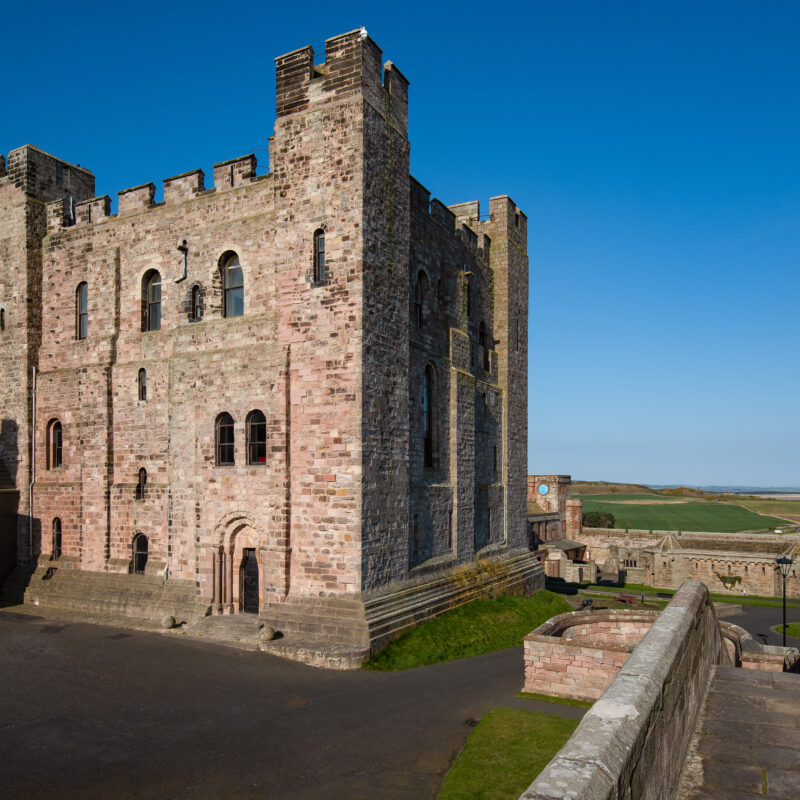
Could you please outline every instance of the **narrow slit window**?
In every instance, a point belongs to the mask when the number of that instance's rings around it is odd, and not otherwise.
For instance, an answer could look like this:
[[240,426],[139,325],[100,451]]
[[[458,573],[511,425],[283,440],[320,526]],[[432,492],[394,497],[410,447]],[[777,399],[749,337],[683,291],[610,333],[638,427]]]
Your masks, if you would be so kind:
[[138,385],[138,400],[143,402],[147,401],[147,376],[145,368],[140,368],[138,372],[137,387]]
[[144,499],[145,494],[145,490],[147,482],[147,473],[145,468],[140,468],[138,474],[138,480],[136,490],[136,498],[140,500]]
[[6,323],[5,308],[0,308],[0,332],[4,332],[6,327]]
[[199,284],[192,287],[191,296],[191,319],[195,321],[202,319],[202,314],[201,293]]
[[88,335],[88,285],[85,281],[78,285],[76,292],[76,339],[81,340],[86,339]]
[[326,265],[325,240],[325,231],[319,228],[314,234],[314,282],[321,282],[325,280],[327,276]]
[[63,463],[63,433],[61,421],[53,420],[49,424],[48,428],[47,447],[47,469],[53,469],[61,467]]
[[479,327],[479,343],[482,353],[484,371],[488,372],[490,369],[490,355],[487,336],[486,325],[482,320]]
[[429,364],[425,369],[423,376],[423,445],[424,467],[435,467],[435,406],[436,402],[435,393],[435,380],[433,367]]
[[54,561],[62,557],[62,524],[60,518],[57,517],[53,519],[52,528],[52,557]]
[[413,309],[414,317],[413,321],[415,326],[421,330],[424,326],[424,303],[427,290],[427,278],[424,272],[420,271],[417,277],[414,290],[414,298]]

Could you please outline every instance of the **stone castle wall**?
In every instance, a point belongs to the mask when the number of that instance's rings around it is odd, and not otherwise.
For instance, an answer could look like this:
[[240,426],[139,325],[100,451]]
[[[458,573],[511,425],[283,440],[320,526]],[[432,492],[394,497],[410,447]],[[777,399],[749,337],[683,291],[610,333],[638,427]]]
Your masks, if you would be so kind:
[[[294,597],[356,597],[428,569],[453,567],[482,555],[500,555],[525,544],[527,313],[526,218],[508,197],[491,198],[489,220],[481,220],[477,202],[446,209],[408,175],[408,81],[361,30],[328,39],[323,65],[308,46],[276,59],[277,113],[268,175],[258,175],[253,155],[215,164],[212,189],[199,169],[166,179],[161,203],[151,182],[120,192],[116,215],[108,197],[95,198],[92,174],[26,146],[10,153],[8,175],[0,176],[0,302],[7,307],[2,354],[4,417],[0,454],[19,488],[28,480],[30,366],[38,366],[35,442],[38,462],[33,503],[37,532],[32,556],[51,554],[54,519],[61,522],[63,562],[87,571],[129,572],[134,538],[144,533],[148,541],[147,574],[193,581],[218,613],[239,610],[245,548],[257,551],[261,608]],[[244,314],[233,318],[224,314],[222,265],[235,253],[244,274]],[[256,410],[267,417],[267,457],[262,463],[247,463],[247,417]],[[225,412],[234,419],[234,465],[217,464],[214,422]],[[156,271],[161,279],[161,326],[143,331],[145,284]],[[425,454],[423,390],[426,367],[432,376],[433,453]],[[87,283],[88,334],[77,337],[76,290]],[[63,425],[63,463],[48,467],[52,422]],[[325,235],[325,276],[315,276],[313,240],[320,229]],[[20,182],[21,166],[36,163],[37,182]],[[425,274],[420,323],[415,306],[419,274]],[[19,536],[19,559],[29,560],[24,530]],[[140,397],[140,372],[146,374],[146,397]],[[24,276],[14,270],[28,259]]]
[[[654,587],[677,588],[686,580],[697,580],[706,584],[712,592],[718,593],[778,596],[782,593],[782,579],[775,560],[782,554],[790,553],[797,560],[800,537],[788,535],[687,532],[648,531],[583,528],[581,540],[587,544],[587,556],[602,566],[623,570],[629,582],[641,582]],[[800,597],[800,565],[796,562],[791,568],[786,583],[787,597]]]

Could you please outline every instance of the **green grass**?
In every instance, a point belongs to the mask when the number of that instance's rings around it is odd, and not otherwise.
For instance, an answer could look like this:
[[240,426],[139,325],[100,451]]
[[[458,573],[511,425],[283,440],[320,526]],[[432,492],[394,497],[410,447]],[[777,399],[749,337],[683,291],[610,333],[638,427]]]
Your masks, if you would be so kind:
[[583,503],[583,512],[600,511],[610,512],[615,515],[615,528],[626,528],[652,530],[705,531],[716,532],[736,532],[748,530],[761,530],[787,524],[784,520],[775,517],[759,515],[742,507],[713,502],[692,502],[676,504],[653,504],[631,505],[602,501],[586,498]]
[[531,597],[500,596],[496,599],[478,599],[425,622],[405,633],[364,664],[363,668],[385,671],[402,670],[486,653],[522,645],[523,637],[553,616],[570,611],[570,607],[562,597],[546,590],[541,590]]
[[[800,622],[796,623],[791,623],[786,625],[786,635],[791,637],[800,638]],[[779,625],[776,629],[779,633],[783,633],[783,625]],[[788,608],[788,602],[787,605]]]
[[517,800],[550,760],[567,741],[578,724],[577,720],[515,709],[494,708],[484,717],[472,733],[457,759],[447,774],[438,796],[439,800]]
[[561,704],[589,708],[594,704],[590,701],[587,701],[569,698],[552,696],[543,694],[521,691],[516,694],[517,697],[532,699],[541,701],[557,703]]
[[737,499],[732,502],[756,513],[767,515],[780,516],[787,514],[800,518],[800,501],[796,500],[764,499]]

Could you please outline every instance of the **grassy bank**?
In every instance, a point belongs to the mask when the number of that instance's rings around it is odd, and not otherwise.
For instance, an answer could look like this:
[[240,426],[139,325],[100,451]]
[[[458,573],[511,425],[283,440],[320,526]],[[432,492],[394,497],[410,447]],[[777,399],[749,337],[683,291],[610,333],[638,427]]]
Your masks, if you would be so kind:
[[577,720],[515,709],[495,708],[484,717],[472,733],[446,777],[438,796],[439,800],[516,800],[566,742],[578,724]]
[[551,617],[572,610],[562,597],[545,589],[530,597],[500,596],[495,599],[479,599],[427,621],[412,629],[394,641],[364,664],[365,669],[388,671],[402,670],[486,653],[522,645],[522,638]]

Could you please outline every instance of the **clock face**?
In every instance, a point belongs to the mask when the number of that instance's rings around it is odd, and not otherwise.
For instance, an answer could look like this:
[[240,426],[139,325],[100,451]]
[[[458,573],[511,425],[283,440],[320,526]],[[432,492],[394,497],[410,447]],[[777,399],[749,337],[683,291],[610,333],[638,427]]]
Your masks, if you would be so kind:
[[540,484],[538,487],[538,493],[543,496],[549,493],[549,487],[545,484]]

